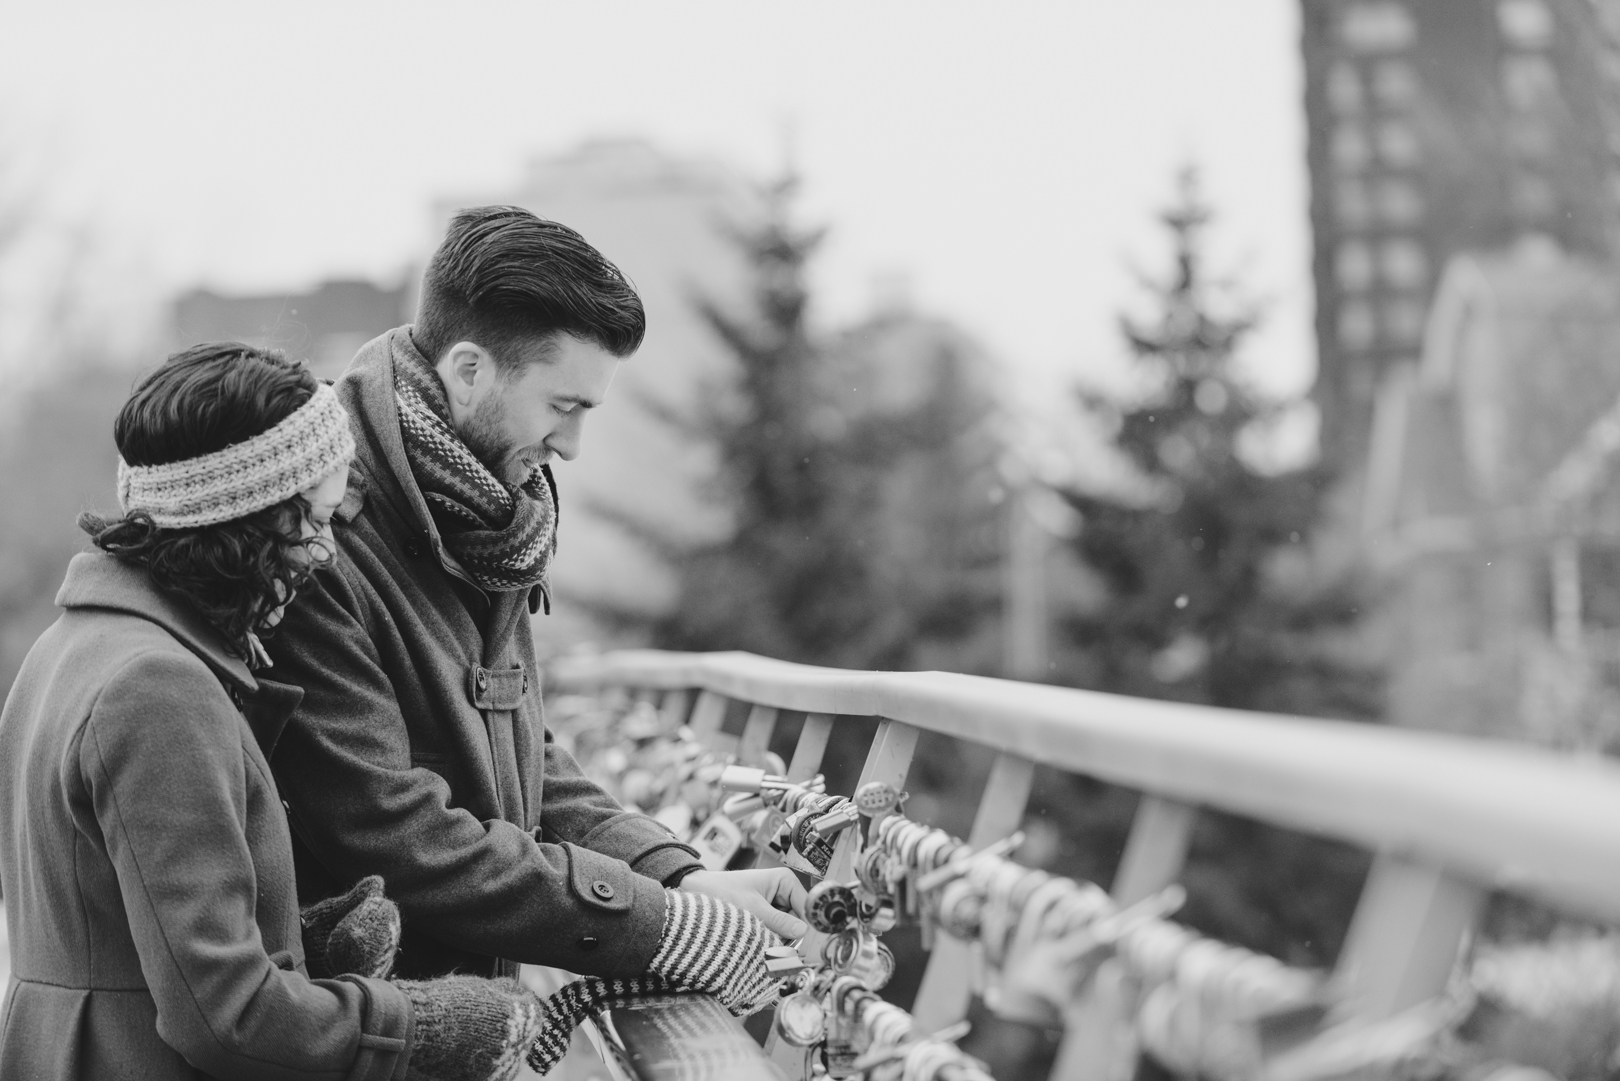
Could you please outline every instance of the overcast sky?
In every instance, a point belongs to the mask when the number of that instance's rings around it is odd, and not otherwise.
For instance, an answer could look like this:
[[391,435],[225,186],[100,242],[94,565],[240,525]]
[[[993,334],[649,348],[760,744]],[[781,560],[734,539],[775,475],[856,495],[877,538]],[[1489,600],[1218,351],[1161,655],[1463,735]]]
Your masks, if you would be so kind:
[[905,275],[918,304],[958,320],[1016,369],[1030,394],[1118,363],[1114,311],[1133,293],[1128,263],[1157,266],[1164,249],[1149,215],[1169,197],[1177,163],[1199,161],[1221,216],[1216,253],[1270,303],[1270,317],[1249,358],[1275,388],[1301,389],[1313,373],[1297,0],[1071,0],[1067,3],[845,2],[355,2],[0,2],[0,131],[51,149],[56,207],[69,216],[90,215],[116,248],[138,253],[144,281],[248,289],[295,288],[335,274],[391,277],[426,248],[430,199],[501,185],[534,153],[560,152],[593,135],[640,135],[675,153],[715,156],[762,174],[779,164],[789,127],[806,180],[805,214],[834,228],[815,273],[821,315],[831,321],[861,312],[881,276]]

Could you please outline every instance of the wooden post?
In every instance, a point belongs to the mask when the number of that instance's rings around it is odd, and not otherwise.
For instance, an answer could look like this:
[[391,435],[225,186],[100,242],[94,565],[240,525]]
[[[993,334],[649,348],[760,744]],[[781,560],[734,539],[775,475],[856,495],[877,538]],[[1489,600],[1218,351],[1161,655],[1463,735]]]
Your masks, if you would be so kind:
[[752,708],[739,741],[737,752],[739,762],[744,765],[758,767],[763,766],[779,713],[776,708],[755,704]]
[[[1128,1013],[1123,975],[1118,965],[1110,960],[1101,967],[1088,990],[1065,1015],[1065,1033],[1050,1076],[1052,1081],[1125,1081],[1133,1075],[1138,1055]],[[1136,902],[1174,883],[1181,873],[1196,816],[1196,808],[1143,793],[1111,892],[1112,899],[1121,906]]]
[[1440,868],[1421,864],[1387,852],[1374,859],[1336,969],[1336,980],[1342,984],[1353,1015],[1374,1020],[1390,1016],[1445,990],[1463,943],[1478,917],[1487,893],[1476,884],[1453,877]]
[[[911,1012],[918,1026],[925,1031],[935,1031],[964,1018],[972,997],[972,979],[974,960],[971,945],[942,933],[938,935]],[[995,760],[981,797],[968,843],[976,850],[1011,835],[1022,823],[1032,785],[1034,762],[1018,756],[1003,752]]]
[[[900,722],[884,719],[877,727],[858,785],[879,780],[903,791],[918,736],[918,729]],[[853,864],[859,842],[858,829],[847,829],[839,835],[825,878],[830,881],[849,881],[853,876]],[[803,1077],[806,1064],[805,1051],[779,1040],[774,1025],[764,1047],[772,1059],[791,1079]],[[798,945],[801,953],[808,959],[818,961],[828,936],[812,929]]]

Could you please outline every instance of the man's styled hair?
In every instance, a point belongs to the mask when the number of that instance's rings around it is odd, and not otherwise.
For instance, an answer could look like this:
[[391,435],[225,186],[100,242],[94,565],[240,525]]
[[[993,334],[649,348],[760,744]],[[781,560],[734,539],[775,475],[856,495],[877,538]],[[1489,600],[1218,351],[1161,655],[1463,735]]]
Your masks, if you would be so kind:
[[627,357],[639,347],[645,334],[645,316],[640,298],[622,272],[574,230],[515,206],[486,206],[461,210],[453,217],[445,237],[425,271],[412,339],[431,364],[456,341],[472,341],[490,352],[503,372],[524,363],[524,346],[562,332],[590,341],[616,356]]

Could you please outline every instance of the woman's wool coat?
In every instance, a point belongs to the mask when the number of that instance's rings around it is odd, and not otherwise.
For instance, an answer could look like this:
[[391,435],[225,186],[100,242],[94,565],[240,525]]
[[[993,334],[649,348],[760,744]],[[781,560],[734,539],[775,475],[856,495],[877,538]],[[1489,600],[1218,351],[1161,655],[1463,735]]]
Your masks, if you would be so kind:
[[144,571],[97,551],[74,558],[56,603],[66,610],[29,652],[0,716],[0,869],[13,966],[0,1021],[0,1078],[33,1081],[220,1078],[373,1081],[404,1078],[413,1033],[413,1009],[401,990],[383,981],[352,977],[312,982],[305,973],[288,822],[265,758],[299,692],[256,680],[203,619],[151,586]]

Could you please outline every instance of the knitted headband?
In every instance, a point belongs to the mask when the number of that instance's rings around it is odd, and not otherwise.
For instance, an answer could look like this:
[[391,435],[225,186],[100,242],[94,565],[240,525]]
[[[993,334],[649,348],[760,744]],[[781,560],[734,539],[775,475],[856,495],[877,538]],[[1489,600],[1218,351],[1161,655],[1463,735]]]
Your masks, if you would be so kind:
[[273,506],[310,487],[348,461],[356,451],[348,416],[330,385],[321,382],[308,401],[271,428],[240,443],[197,457],[160,465],[130,466],[120,460],[118,470],[118,499],[125,513],[143,511],[161,528],[190,528],[233,520]]

